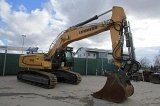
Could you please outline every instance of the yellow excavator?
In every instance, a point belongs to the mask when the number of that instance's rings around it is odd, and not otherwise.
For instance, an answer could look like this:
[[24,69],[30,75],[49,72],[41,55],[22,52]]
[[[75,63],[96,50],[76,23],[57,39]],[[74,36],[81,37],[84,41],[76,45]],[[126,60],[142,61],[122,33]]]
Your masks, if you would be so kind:
[[[111,74],[108,75],[106,83],[103,88],[99,91],[92,94],[92,96],[96,98],[103,99],[114,102],[121,102],[134,93],[134,88],[130,81],[130,76],[134,73],[138,71],[140,67],[140,65],[135,59],[133,43],[129,25],[128,21],[127,21],[125,13],[122,7],[115,6],[111,9],[99,15],[97,15],[85,21],[71,27],[59,34],[59,36],[52,42],[48,54],[40,53],[35,53],[31,54],[21,55],[19,61],[19,66],[24,70],[19,71],[17,75],[18,82],[19,81],[27,83],[46,88],[54,88],[57,82],[61,81],[73,84],[77,84],[81,82],[81,75],[77,73],[70,71],[74,64],[73,57],[73,47],[67,47],[67,45],[75,41],[83,39],[88,37],[93,36],[101,32],[110,31],[111,38],[112,44],[114,63],[116,67]],[[112,12],[111,19],[102,22],[91,24],[86,24],[99,18],[101,16],[108,13]],[[126,39],[126,46],[128,49],[128,57],[123,57],[123,46]]]

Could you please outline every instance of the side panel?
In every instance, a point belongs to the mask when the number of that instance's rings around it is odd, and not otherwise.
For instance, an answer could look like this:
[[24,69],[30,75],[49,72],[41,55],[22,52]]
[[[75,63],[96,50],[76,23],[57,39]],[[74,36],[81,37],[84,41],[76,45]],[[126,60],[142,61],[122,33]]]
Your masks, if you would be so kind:
[[51,62],[49,61],[44,61],[44,54],[30,54],[28,55],[21,55],[19,61],[19,67],[28,68],[45,69],[51,69]]

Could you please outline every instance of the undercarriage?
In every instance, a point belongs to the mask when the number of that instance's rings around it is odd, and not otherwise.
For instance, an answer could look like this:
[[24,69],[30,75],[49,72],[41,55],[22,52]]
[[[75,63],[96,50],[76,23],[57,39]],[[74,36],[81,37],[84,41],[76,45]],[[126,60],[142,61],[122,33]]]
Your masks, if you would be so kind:
[[54,88],[56,86],[57,82],[63,82],[71,84],[79,84],[81,82],[81,78],[80,74],[74,72],[62,70],[57,70],[52,72],[48,72],[37,70],[22,70],[24,71],[19,71],[17,75],[17,77],[18,81],[26,83],[37,86],[49,89],[52,88]]

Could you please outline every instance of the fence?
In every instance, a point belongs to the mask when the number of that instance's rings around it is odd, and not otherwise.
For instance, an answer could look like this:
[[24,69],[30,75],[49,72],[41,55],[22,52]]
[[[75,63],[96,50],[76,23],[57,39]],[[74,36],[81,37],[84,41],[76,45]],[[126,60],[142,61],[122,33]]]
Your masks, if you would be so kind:
[[[109,64],[107,59],[106,58],[100,59],[91,59],[87,58],[89,59],[81,58],[75,58],[74,61],[75,62],[72,71],[80,73],[82,75],[104,75],[102,74],[106,71],[112,71],[114,69],[114,65],[113,64]],[[20,69],[18,65],[19,59],[19,54],[6,54],[6,61],[4,61],[5,59],[5,55],[4,53],[0,53],[0,76],[5,75],[16,75],[17,73]]]
[[19,60],[19,54],[6,54],[6,61],[4,61],[5,59],[5,54],[4,53],[0,53],[0,75],[16,75],[17,73],[20,69],[18,65],[19,63],[18,64]]
[[108,61],[109,60],[105,58],[101,59],[91,59],[87,58],[89,59],[81,58],[75,58],[75,63],[73,69],[74,72],[77,72],[81,74],[82,75],[103,75],[105,71],[113,71],[115,67],[113,64],[109,64]]

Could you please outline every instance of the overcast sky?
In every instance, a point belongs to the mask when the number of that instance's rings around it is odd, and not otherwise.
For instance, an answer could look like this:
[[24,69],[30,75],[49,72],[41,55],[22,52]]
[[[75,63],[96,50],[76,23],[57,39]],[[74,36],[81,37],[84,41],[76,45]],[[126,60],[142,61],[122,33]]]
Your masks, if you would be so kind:
[[[160,6],[160,0],[0,0],[0,45],[17,46],[22,46],[22,35],[26,35],[24,42],[24,46],[29,47],[38,46],[40,50],[48,51],[49,47],[51,43],[56,37],[61,32],[69,27],[86,20],[94,16],[94,15],[98,15],[110,9],[114,6],[119,6],[123,7],[127,16],[128,21],[130,21],[130,25],[136,50],[137,61],[144,57],[148,58],[152,62],[154,58],[158,53],[160,49],[160,36],[159,32],[160,24],[160,15],[159,13],[160,9],[159,4]],[[71,43],[70,46],[74,47],[75,52],[78,48],[83,47],[95,48],[106,49],[111,50],[111,43],[110,38],[109,31],[102,33],[95,36]],[[110,19],[111,13],[101,17],[95,22],[99,22]]]

